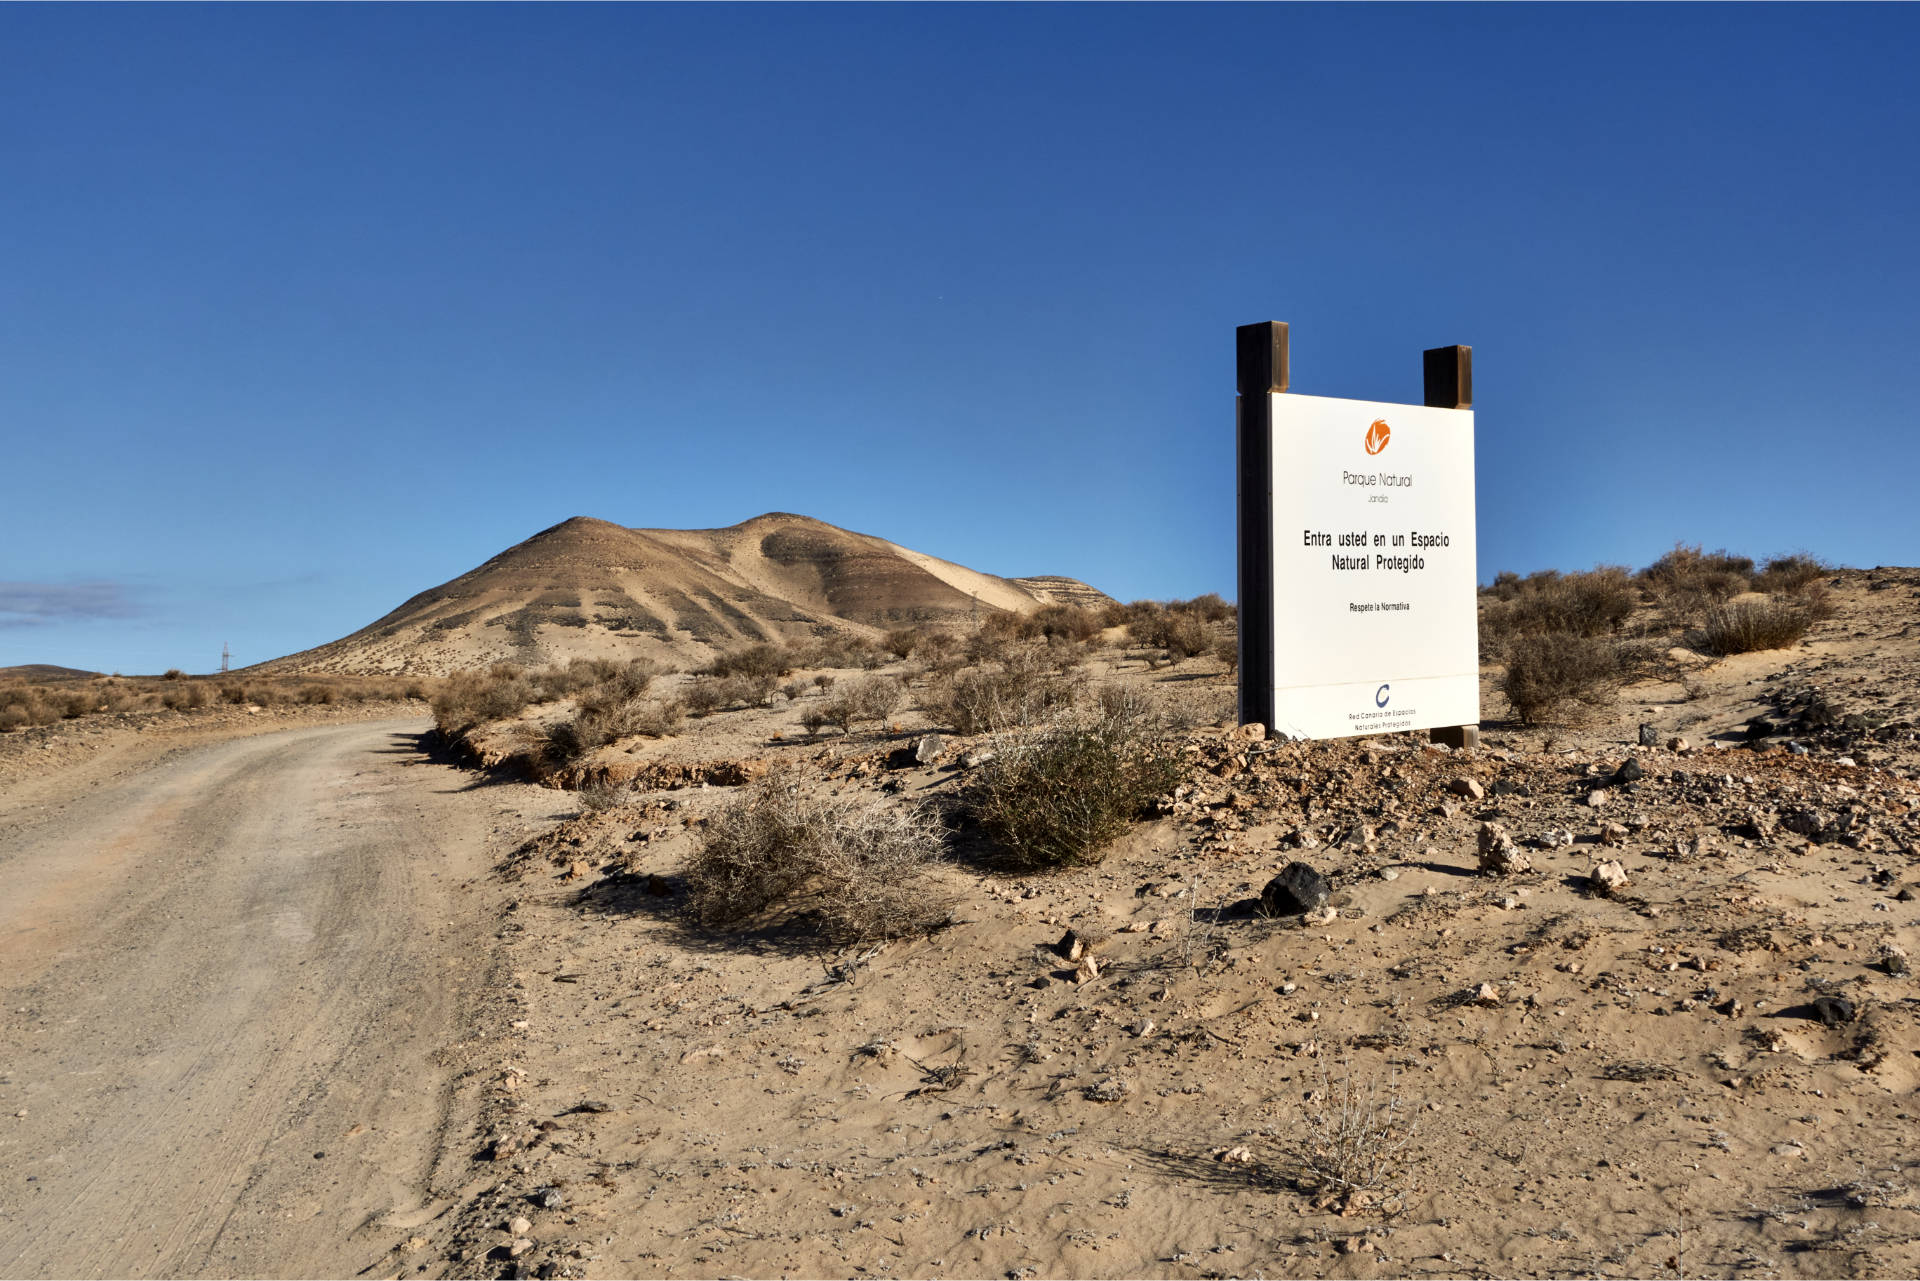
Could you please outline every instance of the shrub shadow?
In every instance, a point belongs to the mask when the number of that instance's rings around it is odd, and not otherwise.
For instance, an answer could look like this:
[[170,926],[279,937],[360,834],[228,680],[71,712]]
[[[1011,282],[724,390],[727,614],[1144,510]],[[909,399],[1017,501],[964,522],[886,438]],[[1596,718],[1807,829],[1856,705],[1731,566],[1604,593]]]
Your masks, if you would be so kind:
[[833,957],[857,946],[823,938],[806,911],[716,929],[702,925],[691,909],[683,879],[676,875],[615,872],[580,887],[566,904],[584,915],[615,919],[649,918],[662,927],[666,940],[687,950],[713,954],[745,952],[762,955]]

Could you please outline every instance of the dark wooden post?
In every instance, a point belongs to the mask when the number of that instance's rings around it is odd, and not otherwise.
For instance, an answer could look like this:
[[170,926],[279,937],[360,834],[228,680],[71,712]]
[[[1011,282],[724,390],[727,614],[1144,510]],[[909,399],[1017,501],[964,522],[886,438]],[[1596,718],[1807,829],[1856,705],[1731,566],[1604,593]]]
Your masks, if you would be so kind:
[[1424,402],[1427,407],[1455,409],[1468,409],[1472,407],[1472,347],[1456,345],[1423,351]]
[[1237,379],[1237,493],[1238,719],[1241,724],[1257,723],[1271,727],[1273,711],[1274,642],[1272,466],[1272,393],[1286,391],[1289,384],[1288,326],[1282,322],[1265,322],[1236,328]]
[[[1427,407],[1464,410],[1472,408],[1472,350],[1469,346],[1453,345],[1423,351],[1424,402]],[[1456,748],[1479,747],[1479,726],[1471,725],[1433,728],[1429,740]]]

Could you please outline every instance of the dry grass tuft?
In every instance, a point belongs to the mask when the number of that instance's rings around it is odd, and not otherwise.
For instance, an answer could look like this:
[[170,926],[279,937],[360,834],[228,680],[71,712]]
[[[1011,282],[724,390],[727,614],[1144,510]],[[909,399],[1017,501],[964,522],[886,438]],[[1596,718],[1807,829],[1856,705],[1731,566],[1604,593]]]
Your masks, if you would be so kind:
[[1357,1072],[1349,1050],[1342,1058],[1337,1079],[1322,1060],[1319,1085],[1303,1108],[1298,1134],[1287,1154],[1297,1186],[1323,1208],[1339,1207],[1348,1214],[1366,1208],[1381,1208],[1398,1194],[1407,1173],[1406,1156],[1416,1135],[1416,1109],[1402,1098],[1398,1069],[1390,1065],[1384,1080]]
[[1709,653],[1722,656],[1791,646],[1802,639],[1814,621],[1813,611],[1808,605],[1785,598],[1739,601],[1709,611],[1699,637],[1699,647]]

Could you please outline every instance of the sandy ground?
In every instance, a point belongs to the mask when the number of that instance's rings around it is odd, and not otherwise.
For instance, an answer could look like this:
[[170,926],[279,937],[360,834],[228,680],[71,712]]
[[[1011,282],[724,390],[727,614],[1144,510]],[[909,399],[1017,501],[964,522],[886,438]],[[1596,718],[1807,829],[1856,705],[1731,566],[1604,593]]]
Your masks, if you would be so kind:
[[149,731],[72,755],[65,769],[15,779],[0,797],[0,1042],[0,1276],[357,1275],[471,1190],[466,1164],[440,1161],[468,1030],[494,962],[485,939],[497,893],[483,877],[488,839],[496,823],[518,821],[515,787],[470,792],[471,778],[427,761],[416,748],[423,721],[412,718],[251,732],[255,725],[193,726],[185,739]]
[[[961,856],[942,874],[962,904],[950,929],[865,952],[821,951],[788,934],[711,934],[688,917],[679,875],[701,826],[737,789],[694,784],[588,815],[574,796],[428,761],[410,721],[139,727],[8,744],[0,757],[0,1037],[0,1275],[769,1276],[1900,1276],[1920,1273],[1920,992],[1900,957],[1920,948],[1920,572],[1849,574],[1837,616],[1795,649],[1703,664],[1684,683],[1639,685],[1586,726],[1522,729],[1491,705],[1482,749],[1450,754],[1408,735],[1326,744],[1256,744],[1221,725],[1232,681],[1204,658],[1156,672],[1111,652],[1089,668],[1147,691],[1180,722],[1186,782],[1094,868],[1013,878]],[[926,768],[883,765],[924,723],[904,710],[895,728],[805,742],[786,703],[693,721],[679,738],[608,749],[622,764],[785,761],[821,791],[938,803],[966,787],[956,739]],[[1366,1196],[1327,1195],[1302,1176],[1325,1153],[1348,1086],[1399,1134]],[[1333,879],[1333,911],[1319,920],[1254,918],[1228,910],[1297,858]],[[1531,865],[1503,876],[1479,869],[1485,823],[1509,830]],[[1054,948],[1067,927],[1106,934],[1097,975],[1078,973]],[[1617,859],[1628,882],[1606,893],[1595,870]],[[1763,714],[1783,732],[1748,741]]]
[[[1920,681],[1920,574],[1849,578],[1840,615],[1796,649],[1703,664],[1686,685],[1643,684],[1585,727],[1526,729],[1490,719],[1482,750],[1448,754],[1409,735],[1342,743],[1250,745],[1222,727],[1185,735],[1189,783],[1167,815],[1136,829],[1095,869],[1015,879],[960,861],[947,877],[963,904],[953,929],[865,954],[819,952],[788,936],[708,934],[687,916],[676,874],[729,787],[683,788],[559,825],[502,863],[516,895],[503,936],[514,1007],[501,1009],[470,1148],[491,1185],[434,1235],[439,1274],[570,1276],[1911,1275],[1920,1271],[1919,991],[1886,950],[1920,951],[1920,756],[1912,725]],[[726,753],[798,760],[822,790],[932,799],[964,786],[954,741],[933,768],[888,771],[873,761],[915,731],[796,745],[790,708],[716,715],[673,742],[610,753],[683,760]],[[1326,1144],[1347,1084],[1413,1129],[1377,1188],[1362,1198],[1317,1196],[1301,1173]],[[1823,731],[1746,748],[1746,723],[1812,687],[1892,726],[1868,735]],[[1223,915],[1295,858],[1333,878],[1337,914],[1316,923]],[[1218,709],[1231,681],[1198,659],[1174,671],[1102,670],[1198,708]],[[1480,873],[1477,834],[1487,821],[1509,829],[1533,865],[1509,876]],[[1053,947],[1068,926],[1110,931],[1100,975],[1083,981]],[[1629,884],[1603,894],[1592,873],[1617,858]]]

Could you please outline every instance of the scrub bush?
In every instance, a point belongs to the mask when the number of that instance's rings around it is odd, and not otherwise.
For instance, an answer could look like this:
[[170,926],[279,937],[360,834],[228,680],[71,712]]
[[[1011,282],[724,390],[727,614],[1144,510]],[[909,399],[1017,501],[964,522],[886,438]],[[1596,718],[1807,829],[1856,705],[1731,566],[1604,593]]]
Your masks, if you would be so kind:
[[1814,621],[1808,606],[1783,598],[1735,602],[1709,611],[1699,637],[1699,647],[1709,653],[1722,656],[1755,651],[1784,648],[1799,642]]
[[1575,704],[1600,707],[1610,701],[1621,677],[1617,645],[1606,639],[1561,632],[1546,632],[1514,636],[1505,643],[1505,668],[1497,684],[1521,722],[1533,725]]
[[839,943],[855,943],[927,932],[947,920],[954,900],[933,875],[945,857],[943,829],[927,810],[872,800],[807,796],[782,772],[758,780],[707,824],[700,848],[684,871],[692,910],[702,925],[712,928],[781,924]]
[[1105,848],[1159,797],[1173,789],[1182,773],[1178,759],[1162,750],[1152,732],[1152,723],[1135,704],[1065,721],[997,744],[995,757],[977,771],[965,803],[1010,868],[1051,869],[1098,862]]

